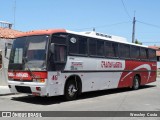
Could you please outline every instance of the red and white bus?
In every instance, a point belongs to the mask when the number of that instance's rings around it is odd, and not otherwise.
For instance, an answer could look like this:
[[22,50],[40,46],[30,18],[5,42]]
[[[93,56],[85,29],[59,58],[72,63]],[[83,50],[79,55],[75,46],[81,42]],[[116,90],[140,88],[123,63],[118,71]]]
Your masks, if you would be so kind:
[[101,90],[108,89],[130,87],[134,89],[138,89],[142,85],[144,85],[156,81],[156,71],[157,67],[156,56],[156,51],[143,45],[139,45],[127,42],[126,39],[121,37],[103,34],[92,31],[93,32],[75,32],[63,29],[55,29],[51,30],[40,30],[28,32],[24,33],[20,35],[14,40],[10,56],[8,72],[8,82],[11,92],[16,93],[18,92],[23,93],[31,94],[37,96],[52,96],[65,95],[67,100],[71,100],[76,99],[79,94],[84,92]]

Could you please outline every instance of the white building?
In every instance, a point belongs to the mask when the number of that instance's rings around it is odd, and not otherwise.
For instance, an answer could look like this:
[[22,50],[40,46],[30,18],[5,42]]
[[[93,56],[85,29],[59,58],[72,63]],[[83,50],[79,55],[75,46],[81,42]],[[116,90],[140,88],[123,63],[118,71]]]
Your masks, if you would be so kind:
[[[12,24],[7,22],[1,21],[0,22],[0,86],[5,85],[7,85],[7,77],[8,79],[7,75],[8,61],[8,60],[6,57],[5,59],[5,47],[8,46],[8,48],[11,47],[11,46],[16,35],[22,33],[22,32],[11,29],[12,25]],[[9,53],[8,55],[6,55],[8,57],[9,57]]]

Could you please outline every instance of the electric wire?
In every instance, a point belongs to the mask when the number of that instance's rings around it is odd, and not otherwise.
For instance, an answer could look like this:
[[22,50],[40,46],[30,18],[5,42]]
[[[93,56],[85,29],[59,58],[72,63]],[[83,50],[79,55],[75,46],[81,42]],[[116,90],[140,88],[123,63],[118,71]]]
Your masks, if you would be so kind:
[[142,24],[146,25],[160,29],[160,26],[149,23],[144,22],[137,20],[136,21]]
[[123,0],[121,0],[124,10],[130,20],[131,20],[131,18],[125,5]]

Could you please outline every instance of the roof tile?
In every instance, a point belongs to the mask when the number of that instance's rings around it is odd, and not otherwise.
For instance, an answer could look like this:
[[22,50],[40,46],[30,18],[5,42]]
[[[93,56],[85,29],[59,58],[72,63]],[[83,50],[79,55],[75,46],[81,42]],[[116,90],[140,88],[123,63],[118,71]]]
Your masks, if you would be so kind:
[[4,28],[0,27],[0,38],[11,39],[15,38],[16,36],[22,33],[23,33],[23,32],[11,29],[7,28]]

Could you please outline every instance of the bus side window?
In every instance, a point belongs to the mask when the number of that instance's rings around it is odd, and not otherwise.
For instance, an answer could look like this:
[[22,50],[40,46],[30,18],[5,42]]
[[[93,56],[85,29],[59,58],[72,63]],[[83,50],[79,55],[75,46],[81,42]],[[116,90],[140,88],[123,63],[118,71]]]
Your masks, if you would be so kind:
[[118,44],[116,43],[112,43],[112,45],[114,52],[114,57],[118,57]]
[[104,41],[100,40],[98,40],[97,43],[97,56],[104,56]]
[[130,54],[132,59],[139,59],[140,57],[140,48],[136,46],[131,46]]
[[81,37],[80,39],[79,37],[79,54],[85,55],[89,54],[86,52],[88,51],[87,46],[87,38],[85,38]]
[[88,49],[87,46],[87,38],[86,37],[78,36],[71,35],[69,38],[69,53],[75,55],[73,54],[80,55],[87,55],[88,53],[87,54]]
[[105,51],[106,55],[104,56],[109,57],[116,57],[115,53],[114,48],[111,42],[106,42],[105,45]]
[[97,55],[97,48],[96,41],[97,43],[96,39],[89,39],[89,55]]
[[149,56],[148,54],[150,60],[152,60],[156,61],[156,51],[151,49],[149,49],[148,52]]
[[140,53],[140,57],[143,61],[144,60],[148,59],[148,54],[146,53],[148,53],[146,48],[141,48]]
[[119,54],[120,58],[130,58],[130,46],[126,44],[119,44],[119,52],[120,56]]

